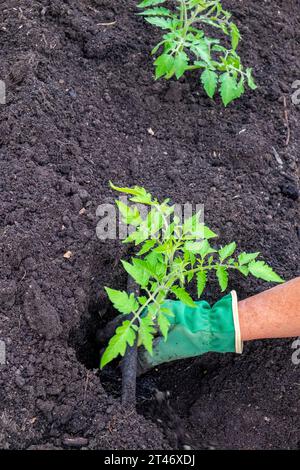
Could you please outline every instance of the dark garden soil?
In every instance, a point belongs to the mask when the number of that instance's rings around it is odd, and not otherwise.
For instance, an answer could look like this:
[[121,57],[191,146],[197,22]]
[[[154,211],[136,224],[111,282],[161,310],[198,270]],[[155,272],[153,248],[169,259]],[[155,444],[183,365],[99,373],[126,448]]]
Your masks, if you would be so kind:
[[[236,240],[244,250],[260,250],[267,261],[287,280],[299,274],[300,221],[299,206],[300,107],[291,103],[292,83],[300,78],[300,4],[298,0],[223,1],[232,10],[244,36],[240,51],[245,64],[253,65],[259,88],[224,110],[219,99],[214,103],[206,97],[193,74],[176,82],[154,81],[150,48],[159,37],[158,32],[136,15],[135,2],[131,0],[2,0],[0,16],[1,59],[0,79],[7,81],[7,105],[0,105],[0,192],[0,339],[6,343],[7,364],[0,366],[0,448],[62,448],[69,445],[68,437],[85,438],[78,444],[87,448],[151,449],[172,447],[257,449],[300,448],[300,367],[292,364],[292,340],[247,343],[243,356],[215,354],[163,367],[139,380],[138,412],[122,409],[118,396],[118,377],[112,369],[99,374],[96,332],[113,314],[103,293],[103,285],[125,288],[127,280],[119,264],[120,258],[128,256],[127,248],[118,241],[101,242],[96,237],[96,206],[115,200],[108,186],[109,178],[117,184],[141,184],[161,198],[170,196],[175,203],[204,203],[206,223],[221,235],[221,242]],[[241,299],[269,287],[258,281],[235,278],[231,282]],[[153,399],[154,389],[170,393],[163,403]],[[220,293],[213,282],[207,294],[208,300],[214,301]]]

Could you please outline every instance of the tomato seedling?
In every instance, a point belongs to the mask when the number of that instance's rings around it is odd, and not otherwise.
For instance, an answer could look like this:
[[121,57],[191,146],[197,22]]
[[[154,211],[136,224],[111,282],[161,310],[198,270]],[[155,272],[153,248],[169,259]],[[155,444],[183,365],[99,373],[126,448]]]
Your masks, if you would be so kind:
[[[175,211],[176,206],[170,204],[168,198],[161,203],[142,187],[120,188],[110,184],[114,190],[130,195],[129,199],[134,205],[128,205],[118,200],[116,202],[124,223],[134,228],[124,242],[133,243],[140,249],[130,262],[122,260],[123,267],[140,287],[141,291],[140,296],[106,287],[106,292],[113,305],[124,317],[122,325],[117,328],[101,359],[101,368],[119,355],[124,356],[127,346],[132,346],[138,336],[138,346],[143,346],[152,354],[152,344],[156,330],[160,330],[165,339],[167,338],[172,312],[163,306],[165,301],[170,294],[190,307],[196,306],[186,287],[191,281],[196,280],[198,299],[202,296],[207,283],[209,271],[215,272],[222,293],[226,290],[228,285],[229,271],[234,270],[245,276],[251,275],[269,282],[283,282],[280,276],[273,271],[264,261],[257,260],[260,252],[236,254],[237,243],[233,242],[221,248],[212,247],[210,240],[218,236],[199,220],[199,213],[192,216],[182,222]],[[149,207],[147,215],[142,216],[139,204]]]
[[[245,93],[245,82],[254,91],[257,87],[253,79],[251,67],[244,69],[239,56],[236,51],[241,37],[239,29],[231,19],[231,14],[223,8],[220,0],[144,0],[137,6],[144,10],[140,13],[148,23],[160,28],[165,32],[161,40],[151,52],[156,58],[154,63],[156,80],[161,77],[168,79],[174,76],[178,79],[191,70],[201,70],[200,79],[208,96],[213,98],[218,88],[225,106]],[[228,37],[228,47],[222,45],[220,39],[210,37],[205,33],[208,28],[216,29]],[[165,7],[170,4],[170,8]]]

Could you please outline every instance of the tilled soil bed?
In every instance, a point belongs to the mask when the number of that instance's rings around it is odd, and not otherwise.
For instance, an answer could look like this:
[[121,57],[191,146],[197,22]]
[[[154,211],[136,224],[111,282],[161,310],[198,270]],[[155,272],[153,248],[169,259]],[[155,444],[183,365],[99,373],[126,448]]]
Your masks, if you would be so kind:
[[[258,88],[224,110],[218,97],[215,104],[207,98],[199,85],[197,75],[192,74],[178,81],[154,81],[150,49],[160,34],[136,15],[135,1],[121,0],[1,0],[0,29],[1,47],[0,78],[7,82],[7,105],[0,105],[0,217],[0,339],[6,343],[7,361],[0,368],[0,448],[62,448],[71,444],[67,437],[85,438],[79,444],[86,448],[152,449],[173,447],[259,449],[300,448],[300,367],[292,364],[292,340],[247,343],[243,356],[210,354],[204,357],[162,367],[139,380],[138,412],[122,409],[118,396],[118,376],[116,371],[99,373],[96,333],[113,314],[102,291],[104,285],[126,288],[127,279],[119,264],[120,259],[128,256],[127,248],[118,241],[99,241],[96,236],[96,209],[99,204],[113,202],[114,195],[108,188],[109,178],[117,184],[141,184],[159,197],[171,197],[175,203],[205,203],[205,223],[220,234],[222,243],[236,240],[243,249],[262,252],[265,259],[287,280],[299,274],[300,219],[299,202],[300,107],[291,103],[292,83],[300,78],[300,5],[298,0],[224,0],[224,5],[232,10],[244,36],[240,51],[245,63],[253,66]],[[230,281],[241,299],[268,287],[260,282],[237,277]],[[170,393],[161,410],[152,397],[154,388]],[[207,293],[207,300],[215,301],[220,293],[213,283]]]

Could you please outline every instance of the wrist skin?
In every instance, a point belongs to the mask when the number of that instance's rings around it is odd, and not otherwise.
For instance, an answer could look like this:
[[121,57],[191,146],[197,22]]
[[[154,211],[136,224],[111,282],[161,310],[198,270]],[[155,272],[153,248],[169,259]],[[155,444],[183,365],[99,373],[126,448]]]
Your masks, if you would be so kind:
[[238,302],[238,311],[242,342],[243,341],[259,339],[292,337],[300,336],[300,276],[288,282],[280,285],[261,293]]

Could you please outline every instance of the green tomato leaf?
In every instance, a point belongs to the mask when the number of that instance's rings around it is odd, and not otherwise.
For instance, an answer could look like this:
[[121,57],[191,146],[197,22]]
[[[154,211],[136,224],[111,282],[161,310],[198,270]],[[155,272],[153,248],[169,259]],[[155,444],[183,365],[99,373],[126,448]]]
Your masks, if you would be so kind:
[[140,262],[142,260],[138,260],[139,264],[135,263],[135,261],[133,258],[133,264],[128,263],[127,261],[121,260],[122,264],[124,268],[127,272],[136,282],[137,283],[143,287],[144,287],[148,284],[149,280],[149,275],[147,271]]
[[213,248],[212,248],[207,240],[204,240],[201,245],[202,245],[199,251],[199,255],[200,254],[202,259],[203,259],[209,254],[217,252],[218,251]]
[[244,79],[243,76],[237,84],[236,91],[236,95],[234,99],[240,98],[244,93],[245,92],[244,83]]
[[216,273],[219,284],[222,292],[223,292],[227,289],[228,283],[228,272],[226,267],[224,266],[218,266],[216,270]]
[[111,181],[109,183],[111,188],[116,191],[131,195],[134,196],[130,198],[131,201],[143,204],[151,205],[153,203],[158,201],[152,200],[152,195],[146,191],[143,187],[135,186],[131,188],[127,187],[119,187],[115,186]]
[[173,292],[177,299],[181,301],[185,304],[190,307],[195,308],[196,306],[195,302],[193,300],[190,295],[183,287],[173,286],[171,289],[172,293]]
[[124,223],[128,225],[138,226],[142,223],[142,219],[138,210],[136,206],[132,208],[128,206],[121,201],[120,200],[116,200],[116,204],[122,216]]
[[243,252],[238,257],[238,261],[240,266],[247,264],[254,260],[259,256],[260,252],[253,253],[249,253]]
[[249,274],[249,268],[245,265],[241,266],[238,267],[239,272],[240,272],[245,276],[247,277]]
[[269,282],[281,283],[285,281],[278,275],[278,274],[274,272],[272,268],[263,261],[252,261],[249,265],[248,267],[251,274],[255,277]]
[[227,258],[231,256],[235,251],[237,247],[236,243],[234,242],[231,243],[225,246],[218,251],[219,256],[221,261],[223,261]]
[[237,82],[235,78],[230,74],[227,71],[226,73],[221,75],[220,78],[221,85],[220,90],[221,95],[223,103],[225,107],[237,97]]
[[205,271],[200,271],[196,273],[197,283],[197,292],[198,298],[200,298],[205,288],[207,281],[207,275]]
[[153,239],[149,239],[151,240],[147,240],[143,245],[141,249],[138,253],[139,256],[141,256],[145,254],[151,250],[151,248],[153,248],[157,242],[157,240]]
[[138,306],[138,304],[133,294],[128,295],[127,292],[123,291],[115,290],[108,287],[105,287],[105,289],[111,302],[112,302],[115,309],[124,314],[128,314],[137,310]]
[[212,50],[218,52],[225,52],[226,54],[227,50],[224,46],[222,46],[217,44],[212,46]]
[[238,28],[234,23],[230,23],[231,37],[231,41],[232,49],[235,51],[238,45],[240,40],[240,32]]
[[209,228],[208,227],[204,225],[203,230],[203,237],[207,240],[209,239],[218,237],[218,235]]
[[202,247],[203,243],[204,242],[186,242],[183,248],[189,252],[194,253],[199,253]]
[[124,356],[127,346],[128,345],[132,347],[134,343],[136,335],[134,330],[131,325],[130,321],[123,321],[123,324],[116,329],[115,334],[110,340],[107,348],[102,356],[100,365],[101,369],[108,363],[115,359],[119,355]]
[[197,57],[198,58],[202,59],[206,64],[210,64],[211,61],[210,50],[209,46],[204,39],[202,40],[198,40],[190,43],[190,49],[194,52]]
[[168,333],[170,326],[170,322],[166,315],[163,314],[162,311],[160,311],[157,318],[157,322],[160,330],[162,334],[165,339],[166,342],[168,334]]
[[155,331],[155,330],[153,326],[153,320],[150,315],[145,316],[147,317],[142,317],[140,320],[140,324],[138,332],[138,346],[143,345],[150,355],[152,355],[153,338]]
[[207,94],[212,99],[216,91],[218,80],[218,74],[212,71],[207,68],[202,74],[201,76],[201,80],[205,90]]
[[197,238],[197,235],[199,235],[199,233],[203,228],[203,224],[199,221],[200,213],[197,213],[192,216],[186,219],[182,227],[182,232],[184,235],[188,234],[192,234],[194,238]]
[[166,0],[144,0],[136,6],[138,6],[138,8],[147,8],[147,7],[156,5],[160,4],[165,3]]
[[251,68],[247,68],[246,70],[246,74],[249,88],[253,90],[256,90],[257,88],[257,86],[254,81],[252,74],[252,70]]
[[156,79],[171,73],[174,68],[174,57],[168,54],[162,54],[155,60],[154,64],[156,67],[156,74],[155,72]]
[[158,8],[149,9],[144,11],[140,13],[138,13],[138,15],[147,16],[164,16],[171,17],[173,16],[170,10],[163,7],[156,7]]
[[148,298],[145,296],[140,296],[139,295],[138,300],[141,306],[145,304],[147,302]]
[[178,80],[182,75],[183,75],[186,70],[188,66],[188,57],[186,53],[184,52],[180,52],[176,54],[174,62],[175,75]]
[[162,29],[167,29],[171,30],[172,28],[172,20],[161,17],[153,17],[149,16],[151,17],[145,17],[145,20],[149,23]]
[[155,55],[159,49],[166,41],[164,40],[160,42],[152,49],[151,54],[151,55]]

